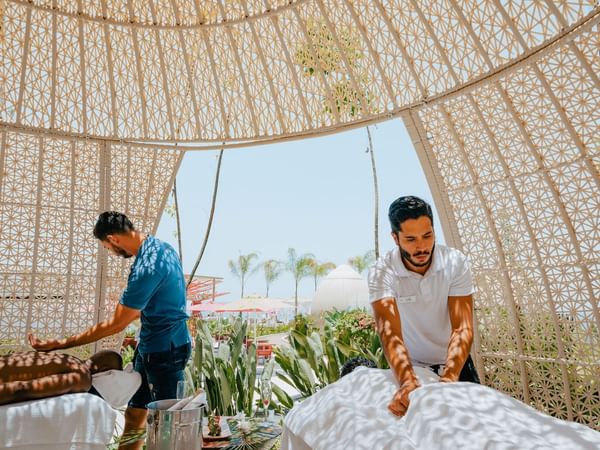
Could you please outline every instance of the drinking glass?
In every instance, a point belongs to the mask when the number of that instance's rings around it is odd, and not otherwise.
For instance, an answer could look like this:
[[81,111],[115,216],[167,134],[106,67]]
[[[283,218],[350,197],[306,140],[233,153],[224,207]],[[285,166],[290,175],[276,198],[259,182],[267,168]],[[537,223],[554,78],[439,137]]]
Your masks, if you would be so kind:
[[179,400],[184,399],[187,392],[186,391],[186,384],[185,380],[178,380],[177,385],[176,398]]
[[270,403],[272,392],[272,386],[270,380],[263,380],[260,385],[260,395],[262,404],[264,411],[264,422],[260,423],[260,426],[266,427],[271,425],[268,419],[268,407]]

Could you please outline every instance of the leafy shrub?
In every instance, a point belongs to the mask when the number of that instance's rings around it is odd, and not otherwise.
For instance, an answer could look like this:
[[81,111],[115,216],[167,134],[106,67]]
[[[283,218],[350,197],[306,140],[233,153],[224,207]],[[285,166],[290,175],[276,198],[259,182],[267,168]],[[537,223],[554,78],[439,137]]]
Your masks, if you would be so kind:
[[186,372],[186,380],[196,390],[203,386],[206,392],[209,411],[217,415],[236,415],[240,410],[250,417],[252,412],[253,400],[256,378],[256,345],[250,344],[247,349],[243,344],[247,329],[247,323],[239,319],[233,323],[233,333],[227,342],[221,343],[217,352],[213,353],[213,339],[206,321],[197,320],[194,353]]
[[[279,373],[279,377],[299,391],[301,399],[308,397],[325,386],[339,379],[341,366],[352,356],[362,356],[375,362],[379,368],[388,368],[373,319],[366,311],[360,309],[348,311],[336,311],[325,314],[323,328],[315,328],[310,319],[302,316],[297,316],[289,336],[290,345],[282,346],[275,349],[275,359],[283,373]],[[278,388],[272,391],[282,404],[290,409],[294,401]]]

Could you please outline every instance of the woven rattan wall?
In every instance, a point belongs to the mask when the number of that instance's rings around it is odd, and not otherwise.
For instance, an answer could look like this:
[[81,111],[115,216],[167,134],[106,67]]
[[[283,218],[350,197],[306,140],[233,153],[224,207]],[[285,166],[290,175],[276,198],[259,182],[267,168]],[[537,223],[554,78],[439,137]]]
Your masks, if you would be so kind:
[[[111,314],[125,284],[129,265],[125,260],[108,257],[91,233],[99,212],[108,209],[125,210],[139,230],[154,231],[181,157],[181,152],[168,149],[163,150],[97,141],[49,137],[41,133],[16,132],[0,129],[0,244],[0,352],[24,347],[28,330],[42,336],[57,337],[76,333]],[[112,346],[117,343],[109,340],[100,344]],[[84,354],[91,349],[78,349]]]

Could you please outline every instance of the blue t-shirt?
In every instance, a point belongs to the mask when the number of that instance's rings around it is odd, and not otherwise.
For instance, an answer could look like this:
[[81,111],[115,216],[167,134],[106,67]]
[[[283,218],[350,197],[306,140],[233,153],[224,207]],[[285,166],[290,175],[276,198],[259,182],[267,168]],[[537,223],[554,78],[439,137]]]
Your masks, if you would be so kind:
[[131,308],[141,310],[141,329],[138,348],[141,353],[151,353],[169,350],[173,346],[177,347],[190,342],[190,337],[186,322],[189,316],[186,312],[186,289],[184,276],[178,255],[172,246],[152,236],[147,236],[140,248],[130,271],[127,286],[121,298],[120,303]]

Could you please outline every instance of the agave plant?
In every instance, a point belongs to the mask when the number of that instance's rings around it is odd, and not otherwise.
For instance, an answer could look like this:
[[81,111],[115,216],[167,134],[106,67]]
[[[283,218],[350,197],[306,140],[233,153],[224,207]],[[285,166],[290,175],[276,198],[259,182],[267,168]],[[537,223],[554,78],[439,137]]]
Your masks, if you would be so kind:
[[[280,346],[275,351],[275,359],[281,368],[282,372],[278,374],[280,378],[300,392],[301,399],[308,397],[321,388],[339,379],[340,365],[344,356],[337,348],[332,329],[326,326],[322,334],[315,330],[306,335],[297,330],[291,330],[290,346]],[[282,405],[289,408],[293,405],[293,401],[286,393],[274,386],[273,391]]]
[[[290,345],[278,347],[275,351],[275,359],[281,368],[278,377],[299,391],[301,399],[308,397],[323,387],[339,379],[340,368],[351,357],[362,356],[375,362],[379,368],[388,368],[387,362],[383,353],[379,337],[375,329],[372,317],[366,311],[360,310],[330,312],[325,317],[325,322],[322,330],[313,328],[311,324],[301,317],[296,317],[294,329],[290,331],[289,339]],[[278,387],[273,386],[273,391],[282,407],[288,409],[293,406],[294,400]]]
[[253,400],[256,378],[256,348],[253,343],[246,348],[244,344],[247,328],[247,323],[238,318],[233,325],[233,333],[227,342],[221,344],[216,354],[213,353],[213,339],[206,322],[199,319],[197,323],[194,354],[190,364],[186,371],[186,377],[191,386],[196,390],[202,386],[206,392],[209,411],[217,415],[235,415],[241,410],[248,416],[252,415]]

